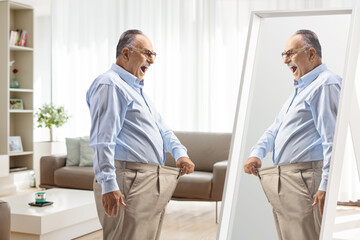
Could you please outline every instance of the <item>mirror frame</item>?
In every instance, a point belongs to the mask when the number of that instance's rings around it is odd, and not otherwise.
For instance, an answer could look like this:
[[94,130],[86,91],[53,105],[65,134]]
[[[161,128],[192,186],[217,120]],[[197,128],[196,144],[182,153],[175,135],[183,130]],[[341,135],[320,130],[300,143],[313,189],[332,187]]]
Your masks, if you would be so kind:
[[[222,240],[227,239],[231,239],[231,234],[236,227],[233,221],[234,217],[232,213],[232,209],[235,205],[236,197],[239,193],[240,179],[241,174],[244,174],[242,166],[243,161],[239,161],[241,152],[245,151],[243,142],[246,141],[244,132],[249,121],[249,111],[252,99],[250,95],[252,84],[251,84],[256,51],[257,45],[262,19],[267,18],[280,17],[313,16],[328,15],[351,14],[350,26],[347,44],[342,87],[336,126],[335,131],[335,136],[330,167],[328,184],[321,230],[320,239],[332,239],[333,229],[335,222],[336,207],[342,167],[342,163],[341,159],[344,157],[345,147],[343,143],[346,141],[347,129],[349,125],[352,99],[353,99],[354,84],[356,73],[357,62],[359,57],[360,41],[360,8],[352,9],[316,10],[282,11],[258,11],[252,12],[249,27],[247,41],[242,70],[232,137],[229,155],[229,159],[223,195],[223,203],[221,207],[220,222],[217,234],[217,239]],[[358,169],[360,174],[360,160],[358,156]],[[358,75],[360,75],[360,69],[358,69]],[[360,156],[360,149],[357,154]]]

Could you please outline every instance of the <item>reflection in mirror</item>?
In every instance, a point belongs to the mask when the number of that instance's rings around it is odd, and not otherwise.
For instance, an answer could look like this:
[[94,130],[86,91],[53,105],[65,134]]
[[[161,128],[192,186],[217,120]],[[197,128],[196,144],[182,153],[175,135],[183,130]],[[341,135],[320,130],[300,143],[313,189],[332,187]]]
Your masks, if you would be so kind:
[[[304,203],[308,205],[307,209],[311,212],[319,211],[318,205],[311,208],[316,192],[321,203],[322,194],[317,189],[326,190],[326,176],[322,175],[318,160],[330,161],[332,145],[340,86],[339,78],[330,73],[326,69],[342,77],[344,68],[351,16],[351,10],[334,10],[328,11],[288,12],[257,12],[253,13],[250,25],[248,41],[242,76],[232,142],[221,221],[217,239],[281,239],[280,234],[286,239],[303,239],[291,236],[294,232],[305,239],[311,239],[312,234],[317,237],[321,230],[302,231],[298,225],[313,220],[313,215],[303,216],[302,223],[294,221],[301,217],[294,209]],[[311,64],[316,54],[312,45],[304,44],[303,38],[287,40],[299,29],[309,29],[316,33],[320,41],[322,49],[322,66],[319,62]],[[260,173],[261,179],[266,195],[263,190],[258,177],[244,173],[243,166],[250,155],[263,158]],[[281,52],[295,50],[291,56],[290,52],[282,59]],[[268,135],[264,133],[274,121],[278,117]],[[281,164],[290,164],[282,169],[271,166]],[[314,224],[319,226],[320,218],[317,212]],[[310,73],[298,81],[294,87],[294,78],[298,80],[304,73]],[[252,163],[247,166],[250,173],[255,171]],[[279,224],[275,224],[272,208],[276,209],[275,215]],[[272,151],[275,141],[275,151],[274,158]],[[267,167],[272,167],[272,170],[263,171]],[[284,210],[286,202],[291,204]],[[294,164],[299,161],[307,164]],[[262,135],[263,142],[258,142]],[[298,226],[292,228],[292,223]],[[298,192],[297,196],[292,194]]]

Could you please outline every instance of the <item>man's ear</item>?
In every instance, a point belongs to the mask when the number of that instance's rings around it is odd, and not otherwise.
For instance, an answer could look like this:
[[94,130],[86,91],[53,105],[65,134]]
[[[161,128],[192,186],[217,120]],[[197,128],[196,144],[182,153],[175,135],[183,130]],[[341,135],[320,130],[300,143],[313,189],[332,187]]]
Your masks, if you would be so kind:
[[129,60],[129,54],[130,50],[127,48],[123,48],[121,54],[126,60]]
[[316,52],[315,48],[311,48],[309,49],[310,55],[310,60],[314,59],[315,55],[316,57]]

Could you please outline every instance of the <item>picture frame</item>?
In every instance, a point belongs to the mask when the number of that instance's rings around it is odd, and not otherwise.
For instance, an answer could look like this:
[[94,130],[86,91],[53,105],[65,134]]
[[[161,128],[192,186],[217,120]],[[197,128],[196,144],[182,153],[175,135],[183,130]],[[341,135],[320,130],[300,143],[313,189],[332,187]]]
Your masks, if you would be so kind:
[[12,110],[22,110],[24,109],[23,100],[21,99],[10,99],[9,102],[9,109]]
[[9,136],[9,142],[8,140],[9,148],[9,153],[16,153],[23,152],[23,148],[21,138],[20,136]]

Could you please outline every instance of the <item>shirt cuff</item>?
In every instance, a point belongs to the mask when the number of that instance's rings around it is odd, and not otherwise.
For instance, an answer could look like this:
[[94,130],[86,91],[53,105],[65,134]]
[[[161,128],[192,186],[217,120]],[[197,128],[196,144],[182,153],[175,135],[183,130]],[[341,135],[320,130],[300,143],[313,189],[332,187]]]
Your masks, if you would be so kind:
[[263,151],[260,149],[253,149],[249,156],[249,158],[252,157],[256,157],[260,159],[261,160],[262,160],[264,156],[263,155]]
[[188,154],[187,156],[187,151],[184,149],[179,148],[181,149],[176,149],[174,152],[174,156],[173,156],[176,161],[180,158],[183,157],[185,157],[189,158]]
[[102,194],[107,194],[105,193],[113,192],[119,190],[119,189],[116,179],[111,179],[113,180],[105,181],[101,184],[102,190]]
[[322,191],[326,191],[327,185],[327,183],[328,181],[324,179],[322,179],[320,183],[320,185],[318,190]]

